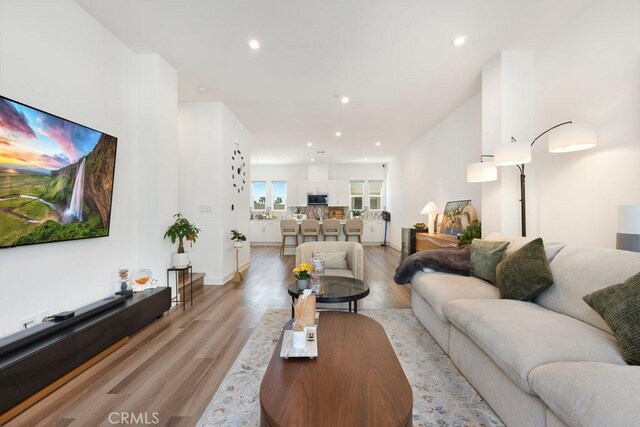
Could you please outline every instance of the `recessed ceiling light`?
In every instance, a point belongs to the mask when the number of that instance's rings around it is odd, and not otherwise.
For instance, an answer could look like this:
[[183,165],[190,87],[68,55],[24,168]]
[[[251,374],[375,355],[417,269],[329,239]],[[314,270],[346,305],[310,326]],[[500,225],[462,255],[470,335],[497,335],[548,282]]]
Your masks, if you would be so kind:
[[462,46],[466,41],[466,36],[462,35],[459,35],[453,39],[452,44],[457,47]]
[[254,50],[256,50],[260,49],[261,46],[260,41],[259,41],[255,39],[251,39],[248,43],[250,48]]
[[364,157],[364,161],[367,161],[369,159],[365,158]]
[[309,143],[308,141],[306,145],[309,147],[311,147],[313,145],[312,142],[309,141]]
[[350,100],[349,97],[345,96],[342,96],[340,99],[340,100],[342,104],[346,104],[349,103]]
[[341,131],[337,131],[335,134],[337,138],[338,137],[342,136],[342,132]]
[[310,161],[313,162],[316,160],[313,158],[311,158]]
[[380,146],[381,144],[380,140],[379,142],[378,140],[375,144],[376,146]]
[[204,94],[208,92],[208,89],[205,87],[201,87],[196,90],[201,94]]

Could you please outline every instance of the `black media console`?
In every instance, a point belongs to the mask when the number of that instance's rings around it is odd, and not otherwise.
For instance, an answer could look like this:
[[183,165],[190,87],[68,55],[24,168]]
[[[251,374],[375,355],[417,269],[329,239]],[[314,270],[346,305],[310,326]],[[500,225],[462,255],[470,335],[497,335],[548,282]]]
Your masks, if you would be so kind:
[[74,317],[60,322],[46,322],[29,329],[0,339],[0,414],[2,414],[122,339],[134,333],[163,315],[171,307],[171,289],[166,287],[147,290],[136,294],[129,298],[111,297],[76,310]]

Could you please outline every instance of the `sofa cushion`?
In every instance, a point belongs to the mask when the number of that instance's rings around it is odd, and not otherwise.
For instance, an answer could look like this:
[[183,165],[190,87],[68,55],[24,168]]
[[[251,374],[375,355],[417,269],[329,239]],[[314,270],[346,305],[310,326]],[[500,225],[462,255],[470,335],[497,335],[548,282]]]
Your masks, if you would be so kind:
[[445,304],[452,300],[464,298],[499,298],[499,291],[496,287],[481,279],[471,276],[464,276],[435,272],[433,273],[417,273],[412,280],[412,288],[430,304],[440,319],[445,323],[450,324],[443,311]]
[[582,298],[586,295],[598,290],[624,281],[638,272],[640,265],[640,253],[604,248],[567,246],[555,257],[550,266],[554,279],[554,285],[536,298],[536,303],[551,310],[565,314],[588,323],[610,333],[611,331],[607,324]]
[[625,364],[614,336],[592,326],[565,315],[556,313],[532,303],[512,300],[470,299],[461,299],[449,302],[444,307],[444,313],[451,323],[465,334],[489,356],[523,391],[534,394],[527,379],[531,370],[543,364],[566,361],[598,361],[619,364]]
[[[530,237],[510,236],[510,235],[498,232],[493,232],[484,239],[490,241],[506,241],[510,243],[506,251],[506,256],[510,255],[518,250],[528,243],[534,240],[536,237]],[[563,243],[545,240],[544,245],[546,255],[549,262],[551,262],[555,257],[565,246]]]
[[613,332],[620,346],[625,361],[631,365],[640,365],[640,272],[623,282],[594,292],[585,296],[583,300],[593,308],[606,322]]
[[538,238],[525,245],[517,251],[509,256],[499,263],[496,269],[497,284],[500,290],[501,298],[512,299],[526,301],[532,300],[539,294],[553,284],[553,277],[544,250],[543,240]]
[[353,272],[351,270],[347,269],[326,269],[326,267],[324,272],[325,276],[336,276],[343,277],[354,278]]
[[505,251],[510,242],[494,241],[489,241],[478,239],[473,239],[471,246],[471,250],[470,257],[473,275],[494,284],[496,283],[496,266],[502,261],[505,256]]
[[336,251],[334,252],[319,252],[320,258],[324,260],[325,269],[348,269],[347,259],[346,261],[347,251]]
[[529,375],[529,383],[538,396],[566,423],[573,426],[637,426],[640,418],[640,369],[632,366],[622,366],[606,363],[590,362],[549,363],[533,369]]

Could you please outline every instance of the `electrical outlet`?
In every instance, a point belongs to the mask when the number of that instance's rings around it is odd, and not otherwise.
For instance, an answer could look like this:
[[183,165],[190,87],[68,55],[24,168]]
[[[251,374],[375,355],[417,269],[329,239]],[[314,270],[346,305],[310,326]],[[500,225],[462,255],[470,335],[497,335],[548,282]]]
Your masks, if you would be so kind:
[[36,325],[37,321],[37,317],[34,315],[24,318],[20,321],[20,325],[22,329],[27,329],[31,327]]
[[50,316],[50,311],[47,310],[40,313],[38,317],[38,323],[42,323],[44,320],[46,318]]

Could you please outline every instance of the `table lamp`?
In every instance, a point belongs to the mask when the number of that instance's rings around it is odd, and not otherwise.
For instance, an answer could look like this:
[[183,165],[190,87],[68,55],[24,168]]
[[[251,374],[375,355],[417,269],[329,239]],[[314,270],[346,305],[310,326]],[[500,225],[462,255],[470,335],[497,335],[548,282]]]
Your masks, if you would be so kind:
[[428,226],[434,228],[431,228],[432,232],[435,232],[435,224],[433,224],[433,216],[439,212],[439,208],[438,207],[433,201],[429,201],[425,206],[420,213],[420,214],[425,215],[429,215]]

